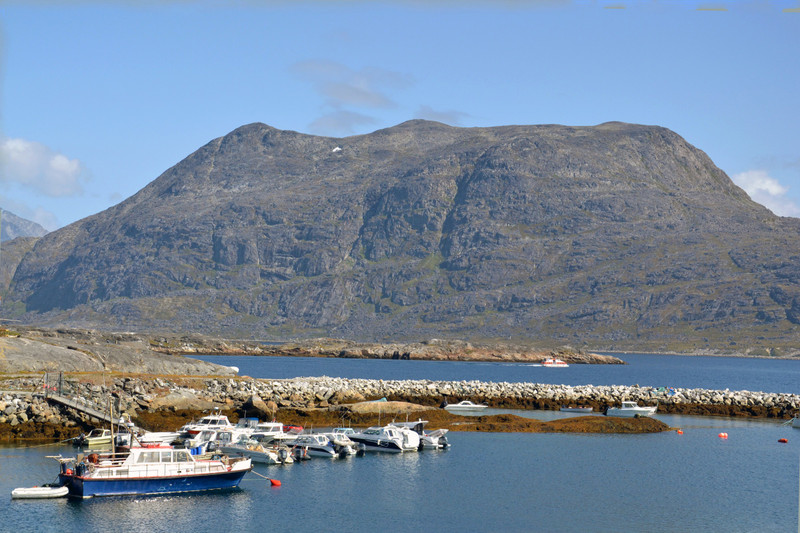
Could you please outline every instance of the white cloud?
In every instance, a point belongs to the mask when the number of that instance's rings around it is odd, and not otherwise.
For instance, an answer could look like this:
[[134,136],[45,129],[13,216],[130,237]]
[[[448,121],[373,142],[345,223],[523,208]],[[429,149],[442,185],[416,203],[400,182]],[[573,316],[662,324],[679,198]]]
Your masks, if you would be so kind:
[[763,170],[751,170],[732,176],[732,180],[739,186],[744,189],[753,200],[765,206],[777,215],[782,216],[800,217],[800,207],[793,201],[786,196],[788,189],[782,185],[775,179],[769,176],[767,172]]
[[16,138],[0,140],[0,183],[7,184],[17,184],[31,188],[42,194],[53,197],[62,197],[79,195],[83,193],[82,182],[86,181],[88,175],[83,165],[76,159],[71,159],[64,155],[56,152],[44,145],[36,142]]

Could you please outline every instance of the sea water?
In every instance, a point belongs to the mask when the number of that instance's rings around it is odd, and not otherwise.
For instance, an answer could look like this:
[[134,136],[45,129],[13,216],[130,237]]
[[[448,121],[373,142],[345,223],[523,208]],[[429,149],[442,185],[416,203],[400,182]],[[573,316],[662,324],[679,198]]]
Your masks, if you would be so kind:
[[[237,491],[193,495],[24,501],[10,500],[11,489],[53,481],[59,464],[45,455],[74,454],[74,448],[61,446],[0,448],[0,489],[10,499],[0,509],[0,532],[50,531],[79,532],[119,530],[124,532],[285,531],[343,530],[356,532],[393,531],[678,531],[772,532],[797,531],[800,431],[776,421],[665,415],[655,417],[683,431],[641,435],[487,433],[449,432],[450,450],[399,454],[374,454],[337,460],[317,459],[286,466],[256,465],[255,473],[282,481],[279,488],[253,473],[246,475]],[[677,358],[680,368],[661,370],[657,382],[681,387],[679,375],[693,375],[699,388],[726,372],[727,361],[713,358],[695,373],[684,371],[694,358]],[[763,382],[765,386],[749,386],[749,390],[775,391],[766,377],[774,372],[766,368],[761,378],[741,377],[746,382]],[[363,360],[336,360],[340,369],[365,367]],[[281,378],[293,373],[297,358],[284,358]],[[524,415],[550,420],[561,413],[528,411]],[[431,379],[482,379],[461,377],[467,371],[456,369],[453,375]],[[777,361],[742,360],[754,364],[752,372]],[[568,382],[570,369],[547,371]],[[268,364],[272,375],[278,361],[272,358],[252,358]],[[381,361],[398,367],[380,366],[392,370],[413,361]],[[384,379],[419,379],[408,375],[391,377],[383,370]],[[335,375],[329,371],[307,372],[302,375]]]

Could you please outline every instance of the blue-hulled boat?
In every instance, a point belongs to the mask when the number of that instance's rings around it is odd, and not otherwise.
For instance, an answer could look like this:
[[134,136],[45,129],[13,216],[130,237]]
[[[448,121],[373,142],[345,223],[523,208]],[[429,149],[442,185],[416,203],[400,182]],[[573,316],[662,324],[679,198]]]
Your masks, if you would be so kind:
[[80,459],[55,457],[60,463],[59,484],[68,487],[70,497],[88,498],[96,496],[111,496],[177,493],[232,489],[237,487],[243,476],[252,469],[251,459],[242,457],[230,458],[223,456],[210,459],[200,459],[194,456],[186,449],[176,449],[166,446],[149,446],[145,447],[133,447],[123,452],[91,453]]

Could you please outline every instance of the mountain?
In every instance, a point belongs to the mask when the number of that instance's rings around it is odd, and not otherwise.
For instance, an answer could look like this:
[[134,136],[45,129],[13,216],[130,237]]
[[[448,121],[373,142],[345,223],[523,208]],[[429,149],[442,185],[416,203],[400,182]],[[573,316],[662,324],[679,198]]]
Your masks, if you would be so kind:
[[778,217],[749,199],[706,155],[666,128],[618,123],[579,128],[555,125],[463,128],[416,120],[365,135],[334,139],[279,130],[260,123],[247,125],[208,143],[121,204],[42,237],[19,262],[1,312],[28,322],[142,330],[198,331],[261,339],[321,335],[367,340],[442,338],[497,339],[605,348],[740,351],[777,354],[796,345],[800,323],[800,220]]
[[40,237],[46,234],[48,231],[38,224],[34,222],[21,218],[6,210],[1,210],[1,218],[0,241],[4,242],[19,237]]

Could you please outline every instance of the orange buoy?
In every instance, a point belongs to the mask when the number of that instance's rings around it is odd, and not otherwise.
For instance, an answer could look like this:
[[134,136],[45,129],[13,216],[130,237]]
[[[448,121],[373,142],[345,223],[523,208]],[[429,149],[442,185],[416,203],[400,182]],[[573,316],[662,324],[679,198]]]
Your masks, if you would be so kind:
[[718,437],[723,439],[727,439],[728,438],[728,434],[723,432],[724,433],[719,433]]
[[679,429],[677,430],[677,434],[682,435],[683,433],[683,431]]
[[280,480],[274,479],[270,479],[271,485],[274,486],[281,486],[281,484]]
[[788,443],[788,439],[784,438],[781,438],[777,440],[779,441],[777,442],[782,443]]

